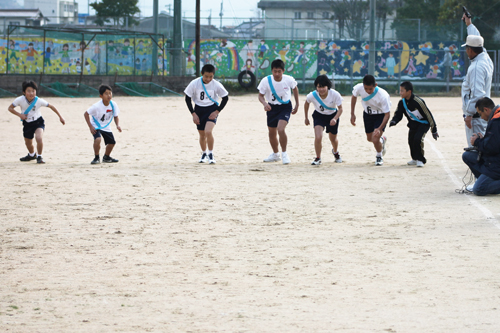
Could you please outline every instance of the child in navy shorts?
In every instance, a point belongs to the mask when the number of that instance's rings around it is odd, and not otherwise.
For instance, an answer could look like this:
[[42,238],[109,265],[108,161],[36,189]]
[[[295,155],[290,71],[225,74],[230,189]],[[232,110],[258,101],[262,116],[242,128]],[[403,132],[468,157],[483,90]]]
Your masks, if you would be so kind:
[[338,141],[337,137],[339,122],[339,118],[343,112],[342,105],[343,100],[340,94],[336,90],[332,89],[332,83],[326,75],[321,75],[316,78],[314,83],[316,90],[308,94],[304,105],[305,119],[305,126],[310,124],[308,116],[309,105],[312,103],[315,109],[312,115],[314,123],[315,141],[315,147],[316,157],[311,164],[314,165],[321,165],[322,138],[325,127],[332,145],[332,152],[335,158],[335,163],[341,163],[342,160],[338,151]]
[[111,101],[112,97],[112,90],[110,86],[106,85],[101,85],[99,88],[99,93],[102,100],[94,104],[84,113],[84,117],[94,138],[94,143],[93,145],[95,157],[91,162],[91,164],[100,164],[100,157],[99,155],[102,137],[104,138],[105,146],[105,153],[102,160],[103,163],[115,163],[119,161],[111,157],[110,155],[116,143],[110,125],[113,119],[119,132],[122,132],[119,122],[119,116],[120,110],[115,102]]
[[[269,134],[269,139],[273,152],[263,162],[275,162],[280,160],[279,151],[279,144],[282,149],[281,159],[283,164],[289,164],[291,161],[287,153],[287,136],[285,130],[290,118],[290,114],[297,114],[299,102],[298,88],[295,79],[291,76],[284,74],[285,65],[282,60],[276,59],[271,64],[272,74],[262,79],[257,89],[259,90],[259,100],[262,104],[267,114],[267,123]],[[295,99],[295,107],[292,109],[291,97],[292,91]]]
[[[25,157],[19,158],[22,162],[34,160],[36,159],[39,164],[45,163],[42,156],[43,146],[43,135],[45,127],[44,120],[41,114],[40,108],[43,106],[52,109],[59,117],[60,122],[64,125],[65,120],[59,113],[55,106],[51,105],[46,100],[36,97],[37,85],[34,81],[25,81],[22,85],[23,96],[16,98],[12,104],[7,108],[11,113],[17,116],[22,120],[23,126],[23,134],[28,153]],[[37,143],[37,152],[34,151],[33,138],[35,138]],[[21,113],[17,112],[15,109],[18,105],[21,109]]]
[[[199,134],[199,141],[202,153],[199,163],[205,163],[214,164],[216,163],[213,152],[214,144],[213,130],[215,126],[218,116],[228,102],[228,93],[222,84],[214,79],[215,69],[212,64],[207,64],[202,67],[202,77],[193,80],[186,88],[184,92],[186,96],[185,99],[187,106],[193,117],[193,123],[197,125],[197,129]],[[219,96],[223,98],[220,104],[217,101]],[[192,106],[192,99],[195,103],[195,107]]]

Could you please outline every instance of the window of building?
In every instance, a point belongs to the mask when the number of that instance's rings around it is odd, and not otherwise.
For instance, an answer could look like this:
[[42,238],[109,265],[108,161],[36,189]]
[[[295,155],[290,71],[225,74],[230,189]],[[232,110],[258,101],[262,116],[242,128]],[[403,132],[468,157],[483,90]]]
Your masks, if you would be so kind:
[[20,22],[18,21],[11,21],[10,20],[9,25],[13,25],[18,26],[20,25]]
[[330,16],[329,12],[323,12],[322,15],[323,19],[329,19],[330,17]]
[[307,12],[307,19],[314,19],[314,12]]
[[297,19],[301,19],[301,12],[295,12],[294,14],[294,18]]

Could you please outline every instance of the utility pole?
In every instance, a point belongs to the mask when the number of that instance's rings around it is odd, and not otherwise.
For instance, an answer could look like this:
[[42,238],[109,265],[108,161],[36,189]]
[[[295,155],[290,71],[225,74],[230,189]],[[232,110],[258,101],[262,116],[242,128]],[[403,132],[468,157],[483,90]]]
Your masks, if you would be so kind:
[[221,2],[221,7],[219,15],[220,17],[220,30],[222,30],[222,25],[223,9],[223,0]]
[[369,59],[368,74],[374,75],[375,69],[376,50],[375,39],[375,20],[376,4],[376,0],[370,0],[370,30],[369,53]]
[[182,73],[182,19],[181,0],[174,0],[174,30],[173,43],[172,62],[171,71],[174,76],[180,76]]
[[[153,3],[153,29],[154,37],[159,43],[158,34],[158,22],[159,0],[154,0]],[[156,44],[157,43],[153,43],[153,52],[152,67],[153,75],[157,75],[158,73],[158,48]]]
[[200,77],[200,10],[200,0],[196,0],[196,22],[195,27],[196,31],[195,33],[196,43],[195,56],[196,66],[195,65],[196,74],[195,72],[196,77]]

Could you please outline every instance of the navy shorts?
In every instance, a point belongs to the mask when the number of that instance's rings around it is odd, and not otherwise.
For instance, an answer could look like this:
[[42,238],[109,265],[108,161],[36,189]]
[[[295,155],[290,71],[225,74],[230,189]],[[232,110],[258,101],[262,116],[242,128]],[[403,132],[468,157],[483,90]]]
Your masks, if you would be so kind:
[[[370,115],[365,112],[363,112],[363,118],[365,130],[365,133],[371,133],[382,124],[385,115],[384,113],[380,114],[372,114]],[[385,127],[384,125],[383,131],[385,131]]]
[[204,131],[207,122],[211,122],[216,123],[217,119],[209,119],[210,114],[215,111],[217,111],[218,105],[214,104],[206,107],[195,105],[194,112],[198,115],[200,122],[199,126],[197,124],[197,129],[201,131]]
[[324,128],[326,127],[326,132],[335,135],[338,133],[339,119],[337,121],[335,125],[333,126],[330,125],[330,121],[334,118],[337,112],[334,113],[330,115],[325,115],[315,111],[312,116],[314,122],[314,126],[320,126]]
[[96,134],[93,135],[94,139],[96,139],[102,136],[104,139],[105,145],[112,144],[116,144],[113,133],[111,132],[104,131],[100,130],[96,130]]
[[24,138],[29,139],[33,139],[34,137],[35,131],[39,128],[45,129],[45,126],[43,117],[39,117],[38,119],[32,122],[27,122],[23,120],[23,134]]
[[271,107],[271,111],[267,111],[267,126],[272,128],[276,128],[278,125],[279,120],[284,120],[287,122],[289,122],[290,117],[292,109],[292,105],[290,101],[288,104],[281,104],[277,105],[269,104]]

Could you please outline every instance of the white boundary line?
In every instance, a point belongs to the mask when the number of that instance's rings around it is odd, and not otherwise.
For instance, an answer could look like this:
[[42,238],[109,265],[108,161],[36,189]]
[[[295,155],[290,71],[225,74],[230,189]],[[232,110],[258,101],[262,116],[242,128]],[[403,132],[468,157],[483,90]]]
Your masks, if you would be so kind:
[[[438,156],[444,169],[455,185],[459,187],[464,186],[459,181],[457,176],[452,172],[447,163],[446,160],[442,154],[437,148],[432,141],[426,138],[425,142],[431,146],[431,147]],[[480,204],[476,198],[472,195],[467,195],[467,196],[471,203],[483,213],[488,221],[492,224],[497,228],[500,229],[500,225],[492,212],[484,206]]]

